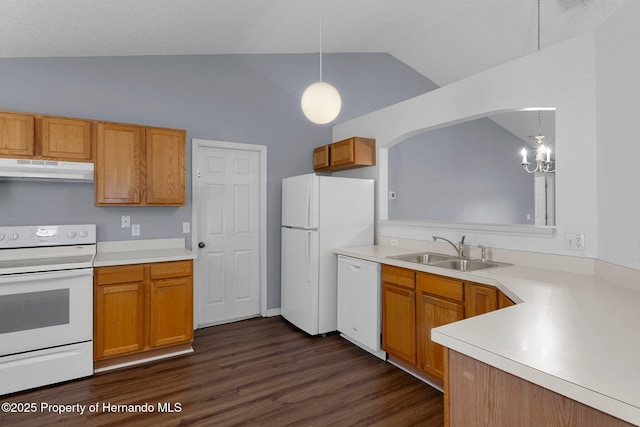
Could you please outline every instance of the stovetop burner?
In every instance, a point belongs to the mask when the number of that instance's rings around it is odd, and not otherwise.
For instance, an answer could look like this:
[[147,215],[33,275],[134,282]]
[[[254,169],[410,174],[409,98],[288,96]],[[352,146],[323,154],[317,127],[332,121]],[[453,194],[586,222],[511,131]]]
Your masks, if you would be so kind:
[[78,225],[22,226],[0,227],[0,275],[34,272],[40,272],[92,267],[96,251],[96,224]]

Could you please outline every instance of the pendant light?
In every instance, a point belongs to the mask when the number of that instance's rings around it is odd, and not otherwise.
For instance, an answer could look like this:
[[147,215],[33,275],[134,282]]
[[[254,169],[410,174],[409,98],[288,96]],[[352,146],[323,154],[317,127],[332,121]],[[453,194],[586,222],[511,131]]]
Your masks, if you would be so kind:
[[[555,169],[551,170],[551,148],[544,145],[544,137],[541,130],[542,127],[541,122],[541,112],[538,110],[538,135],[535,137],[537,141],[536,148],[536,154],[535,158],[536,164],[533,170],[529,169],[529,163],[527,159],[527,152],[526,148],[521,149],[522,160],[521,164],[526,172],[531,174],[539,172],[546,173],[554,173]],[[540,6],[540,0],[537,0],[537,51],[539,52],[541,48],[540,39],[541,41]]]
[[320,30],[320,50],[319,48],[320,77],[319,81],[312,84],[304,91],[301,101],[301,107],[305,116],[312,122],[318,124],[325,124],[330,122],[336,118],[340,111],[341,107],[341,98],[339,93],[334,86],[322,80],[322,13],[321,0],[319,0]]

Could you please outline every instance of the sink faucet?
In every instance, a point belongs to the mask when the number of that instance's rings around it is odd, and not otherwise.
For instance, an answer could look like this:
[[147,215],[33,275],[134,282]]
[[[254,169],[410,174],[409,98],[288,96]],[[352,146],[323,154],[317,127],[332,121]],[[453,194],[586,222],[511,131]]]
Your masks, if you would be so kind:
[[486,252],[487,247],[481,244],[478,244],[477,246],[480,250],[481,248],[481,262],[485,262],[487,261]]
[[439,236],[432,236],[434,242],[440,239],[449,243],[456,251],[457,255],[461,258],[465,258],[466,254],[465,253],[465,247],[466,245],[464,244],[465,236],[463,235],[457,247],[454,243],[447,239]]

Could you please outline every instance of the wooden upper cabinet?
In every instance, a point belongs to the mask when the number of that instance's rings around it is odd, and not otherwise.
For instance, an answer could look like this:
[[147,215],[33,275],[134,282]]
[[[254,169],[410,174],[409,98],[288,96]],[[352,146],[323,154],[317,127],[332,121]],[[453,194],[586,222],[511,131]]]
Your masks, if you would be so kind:
[[20,114],[14,113],[0,112],[0,156],[5,157],[30,157],[35,155],[34,132],[34,117],[30,115]]
[[331,154],[330,163],[332,167],[342,167],[347,166],[351,167],[375,165],[375,140],[366,138],[353,137],[348,139],[334,143],[330,145]]
[[140,163],[142,144],[142,136],[141,129],[137,126],[100,123],[97,126],[97,154],[95,172],[95,189],[96,205],[127,204],[141,204],[141,178]]
[[158,204],[181,205],[185,204],[185,131],[179,130],[147,128],[146,133],[146,204]]
[[133,205],[138,206],[153,205],[176,206],[185,204],[186,173],[185,156],[185,131],[171,129],[147,128],[134,125],[99,123],[97,127],[97,150],[95,174],[95,189],[96,205]]
[[330,166],[329,159],[329,145],[319,147],[315,148],[313,152],[313,166],[316,171],[328,168]]
[[92,122],[83,120],[48,117],[44,117],[36,119],[36,136],[39,143],[39,153],[42,157],[62,160],[91,162],[93,160],[92,137]]
[[364,138],[360,137],[353,137],[314,149],[314,170],[334,171],[367,166],[371,166],[376,164],[376,156],[375,139]]

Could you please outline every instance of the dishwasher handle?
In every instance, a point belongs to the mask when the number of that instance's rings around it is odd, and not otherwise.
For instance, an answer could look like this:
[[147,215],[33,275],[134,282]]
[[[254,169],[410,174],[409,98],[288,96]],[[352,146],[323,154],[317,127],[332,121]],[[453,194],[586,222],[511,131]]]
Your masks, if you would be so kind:
[[372,270],[377,270],[380,268],[380,264],[375,262],[345,256],[341,255],[338,255],[338,263],[341,264],[348,265],[352,271],[359,271],[363,269]]

